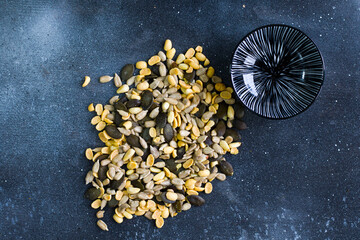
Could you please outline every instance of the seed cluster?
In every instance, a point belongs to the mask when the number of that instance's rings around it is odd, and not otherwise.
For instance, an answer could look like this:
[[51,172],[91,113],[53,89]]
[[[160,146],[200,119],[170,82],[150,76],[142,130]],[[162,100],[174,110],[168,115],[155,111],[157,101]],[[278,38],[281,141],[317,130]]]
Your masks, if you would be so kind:
[[[166,40],[164,46],[165,54],[162,50],[147,61],[140,61],[135,64],[128,64],[123,67],[119,75],[101,77],[99,82],[104,83],[113,80],[118,94],[111,98],[108,105],[90,104],[88,110],[97,114],[90,121],[99,132],[98,136],[105,146],[92,149],[88,148],[85,152],[86,158],[94,162],[92,168],[86,175],[86,184],[92,184],[84,196],[92,201],[91,207],[99,210],[96,215],[98,219],[97,225],[103,230],[109,231],[106,223],[100,219],[104,216],[104,207],[116,208],[112,219],[121,224],[124,219],[132,219],[134,215],[154,220],[158,229],[164,225],[164,218],[173,217],[182,211],[188,210],[193,206],[201,206],[206,202],[200,193],[210,194],[213,188],[212,182],[215,178],[222,181],[233,174],[233,166],[223,158],[226,153],[237,154],[241,145],[239,133],[234,127],[240,130],[248,128],[241,119],[245,113],[239,104],[234,104],[233,89],[225,85],[220,77],[216,76],[214,68],[209,66],[210,62],[203,53],[201,46],[188,49],[185,54],[179,54],[174,61],[176,51],[170,40]],[[89,84],[90,78],[85,77],[85,85]]]

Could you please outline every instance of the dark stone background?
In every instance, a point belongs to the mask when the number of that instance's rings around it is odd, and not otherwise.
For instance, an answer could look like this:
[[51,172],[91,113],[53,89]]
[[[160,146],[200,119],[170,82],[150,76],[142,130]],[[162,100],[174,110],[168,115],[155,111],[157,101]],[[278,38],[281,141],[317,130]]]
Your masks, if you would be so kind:
[[[360,166],[360,116],[359,45],[360,2],[356,0],[332,1],[173,1],[126,1],[119,2],[107,1],[0,1],[0,186],[0,239],[244,239],[360,239],[360,204],[359,200]],[[291,119],[278,121],[264,119],[247,112],[245,119],[250,129],[243,132],[243,144],[239,155],[228,157],[237,172],[228,181],[215,183],[213,194],[205,196],[207,204],[200,208],[195,208],[172,219],[167,219],[162,230],[156,229],[153,223],[141,217],[118,225],[107,216],[110,232],[101,232],[96,225],[95,211],[90,208],[90,202],[83,198],[85,173],[90,169],[90,164],[84,157],[84,148],[98,146],[97,133],[89,123],[92,115],[86,111],[89,102],[104,103],[114,94],[115,88],[110,84],[101,85],[96,81],[100,75],[117,73],[124,64],[150,57],[162,48],[164,39],[170,38],[179,52],[200,44],[219,75],[229,82],[229,66],[233,51],[242,37],[255,28],[272,23],[283,23],[300,28],[314,40],[323,54],[326,67],[326,78],[319,96],[314,104],[304,113]],[[84,75],[90,75],[93,80],[87,88],[81,88]]]

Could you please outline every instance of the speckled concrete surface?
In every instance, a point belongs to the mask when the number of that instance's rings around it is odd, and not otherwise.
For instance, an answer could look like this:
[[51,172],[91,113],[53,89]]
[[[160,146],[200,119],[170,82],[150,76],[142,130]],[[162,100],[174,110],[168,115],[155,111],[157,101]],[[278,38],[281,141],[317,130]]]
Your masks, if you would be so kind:
[[[360,235],[360,139],[359,63],[360,57],[360,2],[356,0],[340,1],[260,1],[184,1],[156,3],[138,1],[127,3],[83,1],[82,4],[65,1],[0,1],[0,127],[0,239],[238,239],[357,239]],[[227,181],[215,183],[213,194],[206,196],[206,205],[191,210],[165,222],[163,229],[156,229],[153,223],[141,217],[117,225],[107,216],[110,232],[101,232],[95,225],[95,213],[82,195],[85,190],[84,177],[91,164],[83,156],[85,148],[99,144],[96,132],[89,123],[92,115],[85,110],[90,102],[105,103],[112,95],[115,89],[110,85],[101,85],[94,81],[85,89],[81,88],[83,76],[90,75],[95,81],[100,75],[117,73],[124,64],[149,57],[161,48],[164,39],[171,38],[179,51],[200,44],[204,46],[206,54],[223,78],[229,80],[228,68],[233,51],[242,37],[254,28],[271,23],[282,23],[300,28],[314,40],[322,52],[326,66],[326,79],[319,96],[314,104],[304,113],[294,118],[281,121],[266,120],[248,112],[245,117],[250,129],[243,132],[243,146],[239,155],[230,159],[237,173]]]

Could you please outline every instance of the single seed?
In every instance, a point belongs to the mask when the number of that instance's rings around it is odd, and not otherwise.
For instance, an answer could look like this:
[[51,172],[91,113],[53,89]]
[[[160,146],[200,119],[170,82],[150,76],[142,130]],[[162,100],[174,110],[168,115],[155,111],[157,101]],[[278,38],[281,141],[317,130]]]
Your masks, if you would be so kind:
[[166,56],[164,52],[163,51],[159,51],[158,54],[158,55],[161,59],[161,61],[166,61]]
[[[119,88],[122,84],[121,80],[118,74],[116,72],[114,75],[114,85]],[[110,100],[110,104],[113,104],[111,102]]]
[[164,224],[164,219],[161,217],[160,217],[156,219],[155,222],[157,228],[162,228]]
[[93,112],[95,110],[94,105],[92,102],[88,107],[88,111],[91,112]]
[[165,172],[163,171],[159,172],[161,173],[156,174],[153,178],[154,181],[157,181],[163,179],[165,176]]
[[207,77],[211,78],[214,74],[215,71],[213,67],[209,67],[207,71],[207,75],[206,73]]
[[209,182],[208,181],[205,185],[205,192],[206,194],[210,194],[212,192],[212,188],[213,188],[211,183]]
[[185,57],[189,59],[193,57],[195,53],[195,50],[193,48],[189,48],[185,54]]
[[131,194],[135,194],[139,192],[140,192],[140,188],[129,187],[127,190],[128,193]]
[[136,64],[136,68],[138,69],[142,69],[147,68],[147,63],[144,61],[138,61]]
[[143,91],[149,88],[149,83],[145,81],[141,83],[140,82],[137,86],[137,89]]
[[89,76],[85,76],[84,83],[83,81],[82,87],[85,87],[89,84],[91,80]]
[[93,152],[91,148],[87,148],[85,152],[85,155],[88,160],[92,160],[93,158]]
[[186,59],[185,55],[181,53],[182,54],[179,54],[176,60],[176,64],[180,64]]
[[120,86],[116,92],[119,94],[121,93],[125,93],[129,91],[129,86],[127,84],[123,84],[125,85]]
[[152,66],[160,62],[161,60],[161,58],[157,55],[152,56],[148,61],[148,63],[151,67]]
[[105,231],[109,231],[109,230],[105,222],[101,220],[99,220],[97,221],[97,225],[101,230]]
[[101,84],[102,83],[106,83],[112,80],[113,78],[113,77],[106,75],[105,76],[101,76],[99,80]]
[[172,43],[171,40],[167,39],[165,40],[164,49],[165,51],[169,51],[172,47]]
[[177,194],[172,192],[167,192],[166,194],[166,198],[171,201],[176,201],[177,199]]
[[102,104],[98,104],[95,106],[95,110],[97,114],[97,115],[101,115],[101,114],[103,111],[103,105]]
[[175,48],[172,48],[166,52],[166,55],[168,59],[172,59],[174,56],[176,52]]
[[91,206],[92,208],[97,209],[99,208],[101,204],[101,200],[100,199],[96,199],[96,200],[92,202]]

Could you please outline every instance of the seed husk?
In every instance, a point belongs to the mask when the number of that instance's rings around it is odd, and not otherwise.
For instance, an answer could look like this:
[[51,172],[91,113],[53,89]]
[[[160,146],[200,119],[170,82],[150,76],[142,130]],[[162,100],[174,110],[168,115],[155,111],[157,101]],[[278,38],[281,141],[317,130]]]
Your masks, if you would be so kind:
[[237,133],[239,132],[233,129],[226,129],[224,136],[225,138],[229,136],[230,136],[234,139],[232,140],[236,142],[240,141],[241,137],[239,133]]
[[187,195],[187,200],[192,204],[190,205],[198,206],[202,206],[205,202],[205,200],[201,197],[197,195],[189,195],[188,197]]
[[134,65],[132,64],[127,64],[121,69],[120,76],[122,80],[122,81],[126,81],[127,80],[131,77],[132,77],[132,76],[134,72]]

